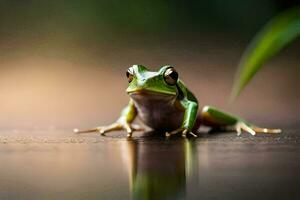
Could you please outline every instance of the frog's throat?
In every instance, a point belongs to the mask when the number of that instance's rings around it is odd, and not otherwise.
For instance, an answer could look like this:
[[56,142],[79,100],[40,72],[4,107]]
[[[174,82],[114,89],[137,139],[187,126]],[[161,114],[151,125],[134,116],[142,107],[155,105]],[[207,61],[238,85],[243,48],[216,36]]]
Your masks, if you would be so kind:
[[142,89],[131,89],[133,90],[127,89],[126,91],[128,95],[137,94],[144,94],[149,95],[147,94],[152,95],[150,94],[154,95],[156,94],[157,95],[164,95],[177,96],[177,93],[174,91],[166,91],[158,90],[151,88],[144,89],[144,88]]

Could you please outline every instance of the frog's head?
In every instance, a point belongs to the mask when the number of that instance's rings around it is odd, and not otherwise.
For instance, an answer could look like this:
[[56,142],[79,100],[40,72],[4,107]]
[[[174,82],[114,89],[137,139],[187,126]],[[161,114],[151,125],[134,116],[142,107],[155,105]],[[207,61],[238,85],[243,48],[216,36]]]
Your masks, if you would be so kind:
[[154,93],[175,96],[177,96],[178,92],[177,85],[178,78],[178,74],[174,68],[170,66],[165,66],[161,67],[158,71],[154,72],[150,71],[145,67],[141,65],[134,65],[128,69],[126,73],[126,75],[128,79],[129,85],[126,91],[129,95],[139,93]]

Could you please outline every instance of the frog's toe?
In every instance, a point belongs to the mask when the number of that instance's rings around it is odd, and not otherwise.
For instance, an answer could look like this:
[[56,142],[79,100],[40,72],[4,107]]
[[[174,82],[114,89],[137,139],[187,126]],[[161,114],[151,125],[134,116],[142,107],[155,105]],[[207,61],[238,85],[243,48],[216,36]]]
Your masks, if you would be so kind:
[[240,136],[242,132],[243,131],[247,132],[254,136],[256,135],[256,133],[251,127],[247,125],[243,122],[239,122],[235,125],[235,129],[236,131],[238,136]]
[[187,136],[187,134],[189,134],[193,136],[194,137],[199,137],[197,135],[187,129],[184,129],[183,133],[182,131],[182,137],[186,138]]
[[186,135],[188,131],[189,130],[185,129],[182,131],[182,137],[185,138],[186,138]]
[[199,137],[197,135],[190,131],[190,132],[188,133],[194,137]]
[[138,125],[136,124],[131,124],[126,122],[122,122],[121,125],[124,130],[126,130],[127,134],[128,139],[129,138],[132,137],[133,132],[136,131],[143,131],[144,129]]
[[166,138],[167,137],[171,137],[169,136],[174,135],[183,131],[185,129],[183,128],[179,128],[172,131],[168,132],[165,133]]
[[131,138],[132,136],[132,131],[131,133],[127,133],[127,138]]
[[80,130],[76,128],[72,130],[74,131],[73,132],[77,134],[87,133],[98,132],[99,130],[98,126],[97,128],[95,128],[84,130]]
[[116,123],[112,123],[111,125],[101,127],[97,127],[98,131],[101,135],[105,135],[105,133],[110,132],[116,130],[120,130],[122,127],[119,123],[115,122]]
[[187,134],[189,134],[193,136],[193,137],[197,137],[197,135],[187,129],[183,128],[179,128],[170,132],[166,132],[165,135],[167,137],[171,137],[169,136],[177,134],[181,132],[181,136],[185,138],[187,137]]
[[171,136],[172,135],[168,132],[165,132],[165,137],[167,137],[167,138]]
[[134,132],[135,131],[144,131],[145,129],[139,125],[135,124],[131,124],[131,126]]

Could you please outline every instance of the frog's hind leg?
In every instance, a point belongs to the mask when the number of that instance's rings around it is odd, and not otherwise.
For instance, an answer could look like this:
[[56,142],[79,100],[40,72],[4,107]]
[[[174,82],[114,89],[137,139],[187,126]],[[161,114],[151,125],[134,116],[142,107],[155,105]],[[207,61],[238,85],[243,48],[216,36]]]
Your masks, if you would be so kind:
[[261,128],[251,124],[240,118],[223,112],[216,109],[216,108],[208,106],[206,106],[202,109],[201,116],[201,124],[212,128],[215,129],[223,130],[228,131],[236,131],[238,135],[239,135],[244,131],[254,135],[257,133],[279,133],[282,131],[279,129],[273,129]]

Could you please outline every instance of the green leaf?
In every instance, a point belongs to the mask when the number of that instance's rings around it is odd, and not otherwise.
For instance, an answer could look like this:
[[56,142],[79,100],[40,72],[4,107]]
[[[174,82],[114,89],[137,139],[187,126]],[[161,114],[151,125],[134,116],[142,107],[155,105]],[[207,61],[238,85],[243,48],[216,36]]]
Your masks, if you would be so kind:
[[230,98],[231,102],[237,97],[253,77],[256,73],[263,65],[265,63],[278,53],[282,49],[299,36],[300,36],[300,7],[295,7],[282,13],[275,17],[266,25],[262,29],[254,38],[247,47],[241,58],[237,72],[235,78]]

